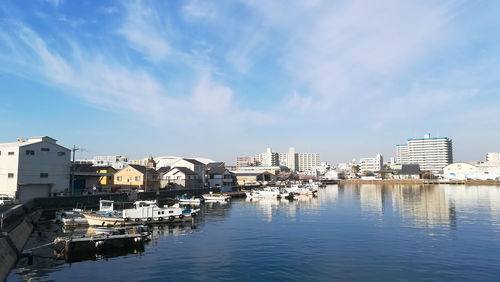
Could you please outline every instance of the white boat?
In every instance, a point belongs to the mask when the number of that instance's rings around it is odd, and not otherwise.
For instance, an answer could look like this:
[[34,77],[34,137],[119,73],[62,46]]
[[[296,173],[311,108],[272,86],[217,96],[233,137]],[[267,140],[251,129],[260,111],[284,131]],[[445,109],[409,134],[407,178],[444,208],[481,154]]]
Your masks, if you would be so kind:
[[216,202],[224,202],[229,201],[231,197],[229,196],[224,195],[220,194],[213,194],[211,191],[209,194],[205,194],[201,196],[207,201]]
[[205,200],[202,198],[197,198],[191,197],[193,198],[181,197],[177,197],[176,200],[178,200],[180,204],[198,205],[199,205]]
[[261,190],[253,190],[249,192],[245,192],[248,198],[276,198],[280,197],[281,192],[280,192],[279,188],[275,187],[267,187]]
[[136,225],[145,223],[180,222],[193,219],[199,212],[199,209],[182,208],[177,204],[171,207],[158,207],[155,201],[137,201],[134,203],[135,207],[130,209],[125,209],[121,211],[115,211],[113,208],[113,202],[101,200],[100,205],[101,207],[99,212],[93,212],[85,211],[80,213],[87,219],[89,225],[94,226],[109,226]]
[[290,193],[292,193],[296,195],[315,195],[317,192],[318,191],[306,186],[304,187],[297,185],[293,185],[289,188],[286,188],[286,191]]

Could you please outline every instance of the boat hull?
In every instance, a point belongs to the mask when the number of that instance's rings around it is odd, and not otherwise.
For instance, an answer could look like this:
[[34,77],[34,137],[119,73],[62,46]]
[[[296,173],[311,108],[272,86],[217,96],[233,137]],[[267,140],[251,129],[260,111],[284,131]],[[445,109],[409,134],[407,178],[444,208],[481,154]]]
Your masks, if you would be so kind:
[[154,224],[179,223],[180,222],[192,221],[197,214],[198,213],[184,214],[176,216],[162,217],[134,218],[134,219],[115,217],[102,216],[90,213],[84,213],[83,214],[88,221],[88,225],[93,226],[126,226],[131,225]]

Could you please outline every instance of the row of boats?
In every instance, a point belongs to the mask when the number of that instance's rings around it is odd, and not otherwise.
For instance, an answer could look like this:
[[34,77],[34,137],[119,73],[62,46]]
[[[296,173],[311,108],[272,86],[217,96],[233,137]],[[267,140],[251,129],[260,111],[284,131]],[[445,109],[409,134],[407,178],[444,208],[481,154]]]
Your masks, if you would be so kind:
[[205,201],[210,202],[227,202],[232,197],[210,193],[202,196],[202,198],[179,197],[175,199],[179,202],[171,206],[159,207],[156,201],[147,201],[145,200],[135,201],[132,208],[116,210],[114,201],[108,200],[100,200],[100,206],[98,211],[78,209],[74,209],[70,211],[62,211],[57,214],[56,220],[61,223],[66,227],[71,227],[87,225],[104,227],[123,226],[160,223],[177,223],[191,220],[199,214],[200,208],[194,208],[191,206],[198,206]]

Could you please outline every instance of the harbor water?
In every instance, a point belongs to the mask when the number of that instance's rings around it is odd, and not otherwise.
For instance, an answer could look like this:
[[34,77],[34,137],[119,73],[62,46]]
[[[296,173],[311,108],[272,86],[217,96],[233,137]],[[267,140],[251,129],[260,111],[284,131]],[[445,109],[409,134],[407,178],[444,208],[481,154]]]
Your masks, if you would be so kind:
[[[161,226],[153,228],[153,238],[143,248],[71,260],[56,258],[52,249],[45,247],[34,250],[32,259],[23,258],[11,272],[7,281],[19,281],[33,279],[41,281],[249,281],[330,281],[334,280],[351,281],[377,280],[382,281],[408,280],[463,281],[498,281],[500,274],[500,186],[425,185],[332,185],[320,190],[317,197],[301,197],[293,201],[268,199],[252,200],[234,199],[228,204],[211,203],[203,205],[201,214],[194,222],[178,226]],[[41,226],[32,236],[27,247],[37,246],[51,241],[58,234],[52,226]]]

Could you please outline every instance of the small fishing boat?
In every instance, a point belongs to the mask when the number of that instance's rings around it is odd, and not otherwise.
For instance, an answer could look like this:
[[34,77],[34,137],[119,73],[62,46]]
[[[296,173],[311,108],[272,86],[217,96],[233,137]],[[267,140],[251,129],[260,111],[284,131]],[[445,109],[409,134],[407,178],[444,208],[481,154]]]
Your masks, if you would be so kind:
[[88,222],[85,217],[81,214],[79,209],[73,209],[75,210],[67,211],[60,211],[56,213],[56,223],[62,223],[64,227],[68,228],[69,227],[88,226]]
[[229,196],[224,195],[220,194],[213,194],[213,192],[208,193],[210,194],[205,194],[201,196],[207,201],[216,202],[224,202],[229,201],[231,197]]
[[189,198],[185,196],[181,197],[176,197],[176,200],[178,200],[180,204],[191,205],[199,205],[205,200],[202,198],[197,198],[193,197]]
[[147,223],[178,222],[183,222],[187,220],[191,220],[199,213],[199,209],[182,208],[177,204],[170,207],[158,207],[155,201],[136,201],[134,204],[134,208],[117,211],[114,210],[112,201],[107,201],[101,200],[100,206],[102,206],[98,212],[88,211],[80,212],[88,221],[89,225],[94,226],[113,226],[136,225]]

